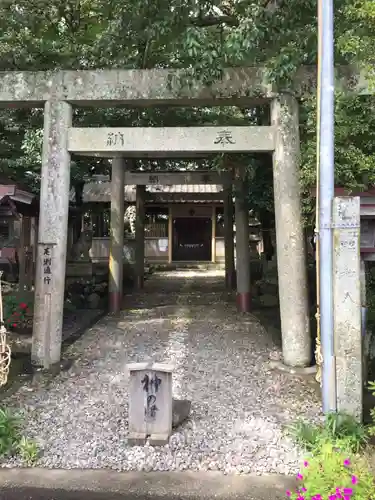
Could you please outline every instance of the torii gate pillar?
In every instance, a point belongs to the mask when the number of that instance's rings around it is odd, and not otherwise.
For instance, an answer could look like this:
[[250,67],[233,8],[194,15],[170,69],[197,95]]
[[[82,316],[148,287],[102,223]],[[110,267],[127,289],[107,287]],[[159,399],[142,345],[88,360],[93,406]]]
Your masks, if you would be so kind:
[[234,246],[233,216],[234,215],[233,196],[232,183],[225,185],[224,192],[224,235],[225,257],[225,284],[228,289],[232,289],[235,282],[235,269]]
[[275,128],[276,138],[273,162],[274,193],[279,294],[281,321],[283,361],[286,365],[297,367],[304,367],[310,365],[312,356],[309,317],[305,244],[301,213],[299,174],[300,162],[300,148],[298,103],[294,96],[287,94],[282,94],[271,103],[271,121]]
[[136,212],[135,235],[136,243],[135,266],[135,285],[138,290],[142,289],[144,285],[144,267],[145,245],[145,209],[146,185],[136,185]]
[[44,110],[44,135],[41,174],[41,186],[38,243],[36,270],[34,313],[32,347],[32,362],[37,366],[42,366],[46,368],[60,361],[64,299],[68,224],[70,177],[70,155],[67,148],[68,131],[72,121],[72,113],[71,106],[65,102],[51,100],[46,102]]
[[244,180],[239,176],[235,182],[236,193],[235,194],[235,212],[236,234],[236,271],[237,293],[237,307],[240,312],[250,312],[251,308],[250,275],[250,258],[249,235],[249,219]]
[[121,158],[113,158],[112,163],[111,188],[111,236],[110,245],[109,268],[109,312],[116,313],[120,312],[123,298],[123,256],[124,234],[124,188],[125,166],[125,160]]

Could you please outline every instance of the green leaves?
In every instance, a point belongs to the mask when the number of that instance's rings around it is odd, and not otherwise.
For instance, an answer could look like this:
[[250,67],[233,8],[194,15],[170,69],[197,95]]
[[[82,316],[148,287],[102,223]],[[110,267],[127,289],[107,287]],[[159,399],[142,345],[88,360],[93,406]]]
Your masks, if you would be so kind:
[[[373,97],[347,96],[337,93],[335,100],[335,184],[356,191],[364,190],[371,186],[375,185],[375,117],[374,108],[375,102]],[[309,196],[310,189],[316,185],[316,98],[312,96],[304,101],[301,128],[302,150],[301,177],[301,183],[305,196],[303,200],[305,213],[307,216],[313,212],[315,200],[311,200]]]
[[[15,2],[6,0],[0,3],[0,70],[39,70],[57,68],[92,68],[119,67],[136,69],[151,68],[189,68],[190,78],[184,77],[183,85],[193,84],[198,80],[208,85],[218,78],[225,67],[258,65],[267,67],[269,80],[286,89],[296,70],[301,64],[315,64],[317,52],[317,0],[289,0],[285,2],[261,0],[222,1],[172,0],[65,0],[19,0]],[[355,189],[375,182],[374,148],[375,118],[373,99],[336,97],[336,183]],[[172,108],[137,110],[132,109],[78,110],[75,114],[75,123],[84,126],[96,125],[119,126],[163,126],[213,124],[245,124],[250,122],[242,111],[234,106],[220,109]],[[1,110],[0,115],[0,171],[16,180],[37,179],[40,169],[42,115],[40,111],[30,112]],[[373,0],[335,0],[336,63],[354,62],[371,71],[373,67],[375,48],[375,5]],[[301,106],[301,128],[302,150],[301,179],[306,215],[311,214],[313,205],[307,193],[315,183],[316,167],[316,106],[312,95]],[[249,201],[254,210],[273,210],[272,169],[267,159],[249,155],[244,162],[253,179],[249,186]],[[73,157],[72,176],[74,180],[94,172],[108,171],[107,161]],[[149,165],[155,166],[155,162],[143,162]]]
[[343,498],[348,497],[358,500],[371,500],[375,498],[374,493],[374,479],[368,463],[362,457],[356,456],[351,456],[344,450],[339,450],[332,442],[328,441],[321,444],[321,447],[305,462],[305,466],[301,472],[297,477],[297,488],[302,493],[292,493],[291,498],[295,500],[302,497],[307,498]]
[[6,456],[11,454],[16,451],[18,443],[21,438],[21,421],[19,417],[10,411],[6,408],[0,408],[0,457]]

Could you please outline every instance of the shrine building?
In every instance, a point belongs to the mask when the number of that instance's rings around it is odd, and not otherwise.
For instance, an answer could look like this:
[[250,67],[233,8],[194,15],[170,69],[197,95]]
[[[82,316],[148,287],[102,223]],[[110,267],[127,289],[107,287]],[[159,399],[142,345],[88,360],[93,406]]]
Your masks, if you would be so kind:
[[[147,262],[153,264],[190,263],[223,263],[225,259],[223,189],[223,184],[158,184],[152,183],[145,185],[144,244],[144,255]],[[107,262],[110,254],[110,218],[111,184],[108,176],[97,176],[92,180],[86,183],[83,190],[84,224],[93,230],[93,239],[90,254],[93,262]],[[135,237],[136,201],[136,185],[124,185],[124,195],[126,228],[124,246],[130,248]],[[74,201],[74,192],[71,192],[71,201]],[[158,175],[153,172],[151,181]],[[149,176],[146,172],[142,176]]]

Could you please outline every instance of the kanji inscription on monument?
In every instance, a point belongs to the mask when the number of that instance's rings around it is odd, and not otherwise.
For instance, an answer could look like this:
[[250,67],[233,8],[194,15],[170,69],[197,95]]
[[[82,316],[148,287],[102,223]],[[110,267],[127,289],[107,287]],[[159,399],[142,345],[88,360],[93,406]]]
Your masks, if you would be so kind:
[[149,178],[149,184],[154,184],[154,185],[159,183],[159,177],[156,175],[150,175]]
[[52,264],[52,246],[45,245],[43,251],[43,281],[45,285],[50,285],[50,284],[52,280],[52,272],[51,268]]
[[129,437],[128,439],[130,444],[144,444],[148,437],[151,444],[158,445],[167,443],[172,430],[172,372],[173,368],[169,365],[160,363],[149,363],[137,363],[128,365],[130,381],[129,386]]
[[229,130],[223,130],[218,132],[215,141],[214,139],[214,144],[219,144],[223,146],[227,145],[228,144],[235,144],[235,140],[233,139],[232,132]]
[[124,141],[124,134],[121,132],[109,132],[107,135],[107,140],[106,145],[109,146],[124,146],[125,142]]
[[145,407],[144,411],[146,420],[154,420],[156,417],[156,412],[158,411],[157,402],[157,395],[160,384],[161,386],[162,380],[158,376],[155,371],[152,377],[146,373],[143,378],[141,382],[143,389],[146,394],[146,400]]

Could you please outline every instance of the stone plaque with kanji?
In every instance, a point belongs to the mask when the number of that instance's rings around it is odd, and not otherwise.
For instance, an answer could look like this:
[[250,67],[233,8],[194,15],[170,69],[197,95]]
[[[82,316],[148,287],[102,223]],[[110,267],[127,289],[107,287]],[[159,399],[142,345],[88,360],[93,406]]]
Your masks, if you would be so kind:
[[148,438],[151,445],[162,445],[168,443],[172,430],[172,374],[173,368],[170,364],[156,363],[145,363],[129,364],[127,367],[129,371],[129,444],[136,445],[143,445]]

